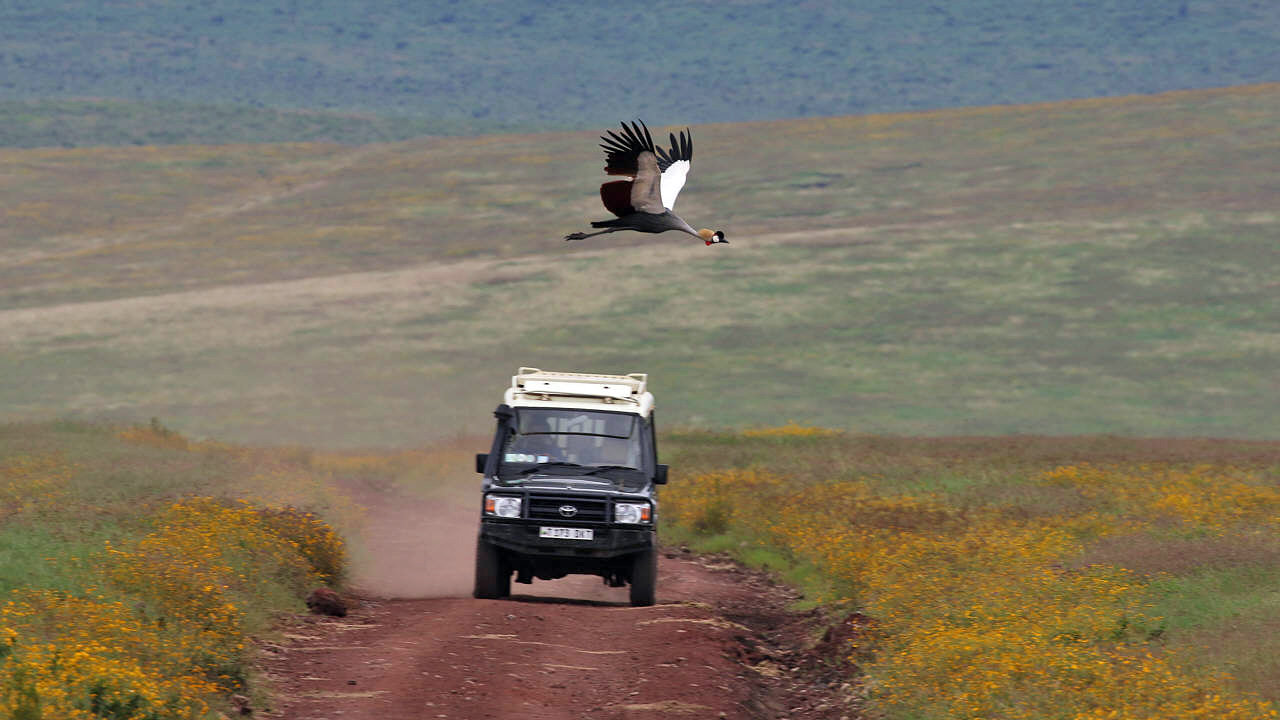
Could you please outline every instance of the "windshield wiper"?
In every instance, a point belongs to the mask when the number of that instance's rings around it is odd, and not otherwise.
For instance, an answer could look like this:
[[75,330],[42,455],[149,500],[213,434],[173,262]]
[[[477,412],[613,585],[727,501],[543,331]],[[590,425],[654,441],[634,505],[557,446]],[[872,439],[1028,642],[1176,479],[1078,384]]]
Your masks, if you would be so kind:
[[605,471],[615,471],[620,470],[636,472],[643,472],[638,468],[625,465],[599,465],[591,467],[592,472]]
[[540,472],[552,467],[559,468],[574,469],[576,468],[589,469],[585,466],[570,462],[554,461],[552,462],[541,463],[514,473],[515,476],[524,476]]

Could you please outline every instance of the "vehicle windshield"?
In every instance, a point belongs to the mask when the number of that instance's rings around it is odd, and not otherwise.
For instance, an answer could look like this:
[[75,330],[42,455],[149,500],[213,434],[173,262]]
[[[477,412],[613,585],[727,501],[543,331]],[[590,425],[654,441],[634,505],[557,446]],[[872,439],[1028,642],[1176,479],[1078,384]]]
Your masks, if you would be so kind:
[[525,476],[543,471],[561,473],[578,468],[584,469],[571,474],[641,473],[644,467],[641,425],[633,414],[565,409],[518,408],[503,445],[499,474],[506,478]]

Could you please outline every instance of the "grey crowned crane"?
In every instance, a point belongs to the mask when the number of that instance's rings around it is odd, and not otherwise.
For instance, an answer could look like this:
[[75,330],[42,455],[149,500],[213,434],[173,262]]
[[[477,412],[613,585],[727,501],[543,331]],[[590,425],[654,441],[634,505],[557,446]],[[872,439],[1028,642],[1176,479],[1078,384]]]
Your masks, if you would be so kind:
[[621,122],[622,134],[607,130],[601,146],[606,152],[606,174],[627,178],[602,183],[600,193],[603,204],[617,218],[591,223],[592,228],[605,228],[593,233],[576,232],[565,236],[565,240],[578,240],[602,234],[625,230],[650,233],[660,233],[672,230],[682,231],[703,240],[705,244],[728,243],[723,232],[706,229],[696,230],[673,212],[675,201],[684,184],[691,164],[692,150],[691,130],[682,131],[679,136],[670,133],[670,150],[656,147],[647,127],[641,120],[638,124]]

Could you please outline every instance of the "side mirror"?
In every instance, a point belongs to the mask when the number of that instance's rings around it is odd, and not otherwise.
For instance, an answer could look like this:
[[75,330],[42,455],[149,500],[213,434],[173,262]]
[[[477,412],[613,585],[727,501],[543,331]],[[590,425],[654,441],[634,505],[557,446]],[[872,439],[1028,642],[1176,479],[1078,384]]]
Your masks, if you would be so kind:
[[477,453],[475,459],[475,471],[482,474],[485,472],[485,468],[489,457],[488,453]]
[[653,482],[658,485],[667,484],[668,480],[668,470],[669,466],[665,464],[657,464]]

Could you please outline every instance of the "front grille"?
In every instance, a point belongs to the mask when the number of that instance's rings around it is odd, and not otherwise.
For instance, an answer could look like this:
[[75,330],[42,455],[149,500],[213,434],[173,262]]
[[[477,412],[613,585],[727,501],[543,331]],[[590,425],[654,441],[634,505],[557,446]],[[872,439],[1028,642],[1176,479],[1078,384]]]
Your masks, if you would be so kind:
[[[539,520],[553,520],[559,522],[605,522],[607,518],[608,506],[606,501],[598,498],[566,496],[543,496],[531,495],[529,499],[528,518]],[[567,517],[560,512],[561,506],[571,506],[576,508],[577,513]]]

